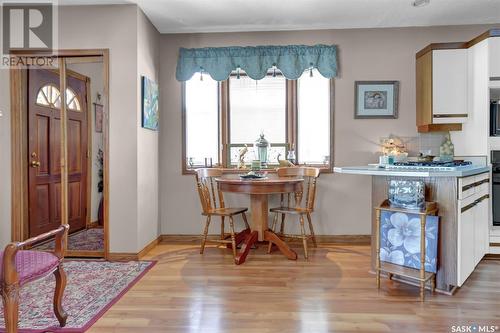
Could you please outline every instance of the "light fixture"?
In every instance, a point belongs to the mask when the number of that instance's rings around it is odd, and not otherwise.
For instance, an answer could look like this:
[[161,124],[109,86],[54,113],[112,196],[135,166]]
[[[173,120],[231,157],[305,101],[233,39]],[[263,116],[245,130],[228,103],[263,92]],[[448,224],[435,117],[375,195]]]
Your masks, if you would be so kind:
[[430,2],[430,0],[415,0],[412,2],[412,6],[417,7],[422,7],[428,5]]

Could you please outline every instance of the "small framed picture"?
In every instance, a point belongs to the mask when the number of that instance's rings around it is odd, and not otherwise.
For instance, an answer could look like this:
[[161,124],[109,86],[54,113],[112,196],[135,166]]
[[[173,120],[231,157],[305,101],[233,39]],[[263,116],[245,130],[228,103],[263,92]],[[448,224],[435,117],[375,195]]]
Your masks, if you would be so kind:
[[94,102],[95,110],[95,132],[98,133],[102,133],[103,127],[103,105],[95,103]]
[[355,109],[354,118],[357,119],[398,118],[398,107],[399,81],[355,81]]

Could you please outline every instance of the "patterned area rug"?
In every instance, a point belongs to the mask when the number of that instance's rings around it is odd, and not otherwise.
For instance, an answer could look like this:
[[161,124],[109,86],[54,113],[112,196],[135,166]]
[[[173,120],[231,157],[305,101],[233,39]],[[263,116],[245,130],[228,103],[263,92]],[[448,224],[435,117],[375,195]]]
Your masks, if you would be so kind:
[[[104,239],[103,228],[92,228],[77,232],[68,236],[68,250],[83,251],[104,251]],[[36,247],[37,250],[52,250],[54,247],[54,240]]]
[[[44,279],[35,281],[22,287],[21,292],[21,299],[19,315],[19,332],[85,332],[146,273],[156,263],[151,261],[116,262],[80,260],[78,261],[65,261],[64,268],[68,277],[67,285],[63,300],[63,306],[68,315],[67,326],[61,329],[53,311],[52,303],[55,285],[55,280],[52,274]],[[5,325],[3,315],[0,315],[0,332],[5,332]],[[0,302],[0,314],[3,314],[3,306]]]

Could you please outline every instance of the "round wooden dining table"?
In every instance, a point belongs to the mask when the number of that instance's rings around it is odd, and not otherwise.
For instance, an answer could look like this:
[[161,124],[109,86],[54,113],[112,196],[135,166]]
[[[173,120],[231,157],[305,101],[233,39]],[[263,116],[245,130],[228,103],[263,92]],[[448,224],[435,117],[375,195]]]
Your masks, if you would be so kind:
[[[270,241],[277,246],[280,251],[289,259],[293,260],[297,260],[297,253],[294,251],[268,227],[268,201],[269,195],[275,194],[301,192],[304,180],[302,178],[290,177],[279,177],[274,174],[269,174],[266,178],[250,180],[240,178],[239,175],[229,175],[216,179],[220,189],[223,192],[242,193],[250,195],[251,205],[250,204],[251,215],[251,227],[252,231],[257,231],[259,241]],[[250,237],[245,240],[245,249],[252,245],[248,243]]]

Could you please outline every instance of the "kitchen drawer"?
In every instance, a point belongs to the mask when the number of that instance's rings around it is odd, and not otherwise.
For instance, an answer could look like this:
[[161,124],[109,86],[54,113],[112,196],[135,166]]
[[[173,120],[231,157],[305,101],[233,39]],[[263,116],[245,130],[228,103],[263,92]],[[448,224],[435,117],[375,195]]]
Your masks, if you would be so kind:
[[467,210],[467,208],[473,206],[474,202],[476,201],[477,197],[472,195],[468,195],[470,196],[464,198],[459,201],[459,205],[458,205],[460,210]]
[[482,193],[484,192],[489,193],[489,173],[484,173],[479,175],[467,177],[459,178],[458,183],[458,199],[462,200],[471,196],[477,193]]
[[474,194],[475,192],[474,184],[476,180],[476,176],[471,176],[469,177],[459,178],[458,181],[458,195],[460,200],[467,198]]
[[490,182],[489,173],[485,173],[476,176],[476,187],[475,191],[476,193],[480,192],[480,193],[484,192],[489,193],[490,185],[489,180]]

